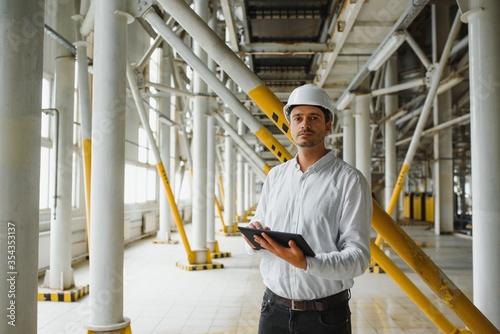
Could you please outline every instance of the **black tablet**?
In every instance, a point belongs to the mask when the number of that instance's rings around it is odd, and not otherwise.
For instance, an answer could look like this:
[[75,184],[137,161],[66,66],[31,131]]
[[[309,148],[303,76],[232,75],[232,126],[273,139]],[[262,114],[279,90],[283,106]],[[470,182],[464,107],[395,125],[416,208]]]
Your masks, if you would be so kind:
[[263,249],[254,239],[254,235],[257,234],[265,233],[271,237],[277,242],[281,245],[285,247],[289,247],[288,243],[291,239],[295,242],[304,253],[304,255],[314,257],[315,253],[314,252],[305,240],[302,235],[293,233],[282,232],[266,230],[250,228],[246,227],[237,227],[243,234],[253,245],[255,249]]

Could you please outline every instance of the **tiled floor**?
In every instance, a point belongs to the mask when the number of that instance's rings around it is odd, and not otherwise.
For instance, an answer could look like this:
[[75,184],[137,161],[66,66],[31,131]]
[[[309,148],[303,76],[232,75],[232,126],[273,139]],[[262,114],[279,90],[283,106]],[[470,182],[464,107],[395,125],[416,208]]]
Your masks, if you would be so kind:
[[[176,261],[186,262],[183,244],[169,245],[153,243],[153,238],[141,240],[126,247],[124,283],[124,316],[131,319],[131,329],[134,334],[158,333],[236,333],[241,334],[257,332],[261,298],[264,289],[258,269],[259,256],[249,256],[244,252],[241,237],[217,237],[221,252],[232,252],[232,257],[213,260],[224,264],[224,269],[201,271],[185,271],[176,267]],[[355,280],[355,286],[352,292],[351,306],[354,334],[387,334],[391,333],[425,334],[441,332],[427,317],[386,274],[366,273]],[[407,231],[414,239],[422,244],[424,249],[458,287],[470,298],[472,289],[472,260],[471,239],[451,235],[435,236],[432,231],[423,227],[406,227]],[[73,303],[38,302],[38,333],[49,334],[86,333],[85,327],[90,311],[89,298],[87,296]],[[463,328],[463,324],[452,311],[440,302],[420,278],[415,274],[390,250],[385,250],[411,279],[448,318],[457,328]],[[88,262],[74,267],[76,284],[88,284]]]

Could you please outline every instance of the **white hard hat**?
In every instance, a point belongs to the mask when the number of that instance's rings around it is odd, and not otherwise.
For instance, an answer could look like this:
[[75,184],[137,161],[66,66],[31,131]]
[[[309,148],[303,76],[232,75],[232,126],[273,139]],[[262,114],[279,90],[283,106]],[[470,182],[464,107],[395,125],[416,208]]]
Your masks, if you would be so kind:
[[[293,90],[289,97],[287,104],[284,106],[283,110],[286,118],[289,122],[289,116],[294,106],[307,105],[320,107],[325,113],[326,117],[327,115],[331,121],[333,117],[332,109],[331,100],[326,91],[319,87],[315,85],[311,84],[306,84]],[[330,114],[328,115],[326,113]]]

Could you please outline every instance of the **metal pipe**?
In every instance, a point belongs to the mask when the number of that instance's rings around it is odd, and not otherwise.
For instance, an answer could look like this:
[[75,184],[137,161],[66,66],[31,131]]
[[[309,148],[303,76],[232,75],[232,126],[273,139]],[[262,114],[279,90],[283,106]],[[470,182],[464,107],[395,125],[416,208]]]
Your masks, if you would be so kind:
[[193,67],[198,74],[203,78],[214,91],[248,127],[280,161],[285,162],[293,157],[274,137],[241,103],[224,85],[202,61],[184,44],[180,38],[173,33],[171,29],[166,26],[159,16],[155,13],[150,11],[145,14],[145,18],[163,37],[174,48],[179,52],[189,65]]
[[187,164],[189,170],[192,170],[193,166],[193,161],[191,151],[191,146],[189,142],[188,134],[185,126],[182,126],[181,130],[181,134],[182,142],[184,146],[186,156]]
[[176,96],[182,96],[191,98],[195,96],[192,92],[187,91],[172,87],[167,86],[163,84],[159,84],[150,82],[149,81],[144,84],[148,87],[151,87],[157,89],[155,90],[166,92]]
[[129,86],[131,91],[143,126],[146,132],[150,146],[155,158],[156,165],[159,175],[162,180],[173,217],[180,235],[190,264],[196,263],[196,256],[191,249],[177,205],[171,188],[167,176],[156,141],[149,125],[149,123],[144,106],[142,102],[134,71],[131,64],[127,62],[126,67],[126,73]]
[[252,166],[255,173],[263,180],[266,178],[266,175],[271,168],[252,148],[238,133],[219,113],[215,112],[212,114],[218,122],[221,127],[225,130],[238,146],[248,162]]
[[135,67],[140,73],[146,66],[147,66],[151,56],[154,52],[159,46],[163,40],[161,36],[161,35],[158,34],[151,45],[149,47],[144,54]]
[[426,85],[425,84],[425,80],[422,78],[418,78],[420,79],[415,79],[404,83],[396,84],[382,88],[374,90],[371,91],[371,96],[375,97],[376,96],[386,95],[413,88]]
[[[471,115],[470,114],[466,114],[466,115],[461,116],[440,124],[436,126],[430,128],[422,132],[421,135],[423,137],[428,135],[433,134],[441,130],[457,125],[465,124],[469,122],[470,122]],[[407,138],[403,139],[396,142],[396,146],[409,142],[412,140],[412,136]]]
[[58,143],[59,133],[59,118],[60,120],[59,111],[55,108],[41,109],[46,114],[52,114],[55,116],[54,123],[54,129],[52,141],[52,145],[54,150],[54,172],[52,177],[54,178],[54,188],[53,193],[52,210],[52,219],[56,219],[57,197],[58,197],[57,192],[58,187],[57,184],[57,172],[59,160],[59,147]]
[[397,118],[398,117],[393,117],[391,118],[395,120],[395,124],[398,126],[400,126],[410,120],[421,114],[422,112],[423,107],[419,107],[415,109],[408,113],[404,114],[405,110],[401,110],[401,115],[404,115]]
[[450,53],[450,58],[453,58],[454,56],[465,48],[467,48],[469,44],[469,37],[468,35],[464,37],[460,40],[460,41],[454,44]]
[[85,14],[85,18],[80,28],[80,33],[84,36],[88,36],[94,27],[95,13],[94,6],[95,8],[95,0],[91,0],[90,6]]
[[[391,199],[387,212],[392,213],[399,197],[403,184],[417,148],[420,141],[421,135],[431,109],[434,98],[436,94],[441,76],[448,59],[452,44],[458,33],[461,25],[459,12],[457,13],[441,56],[440,60],[433,77],[422,111],[409,147],[393,193]],[[381,243],[380,242],[379,238],[377,238],[377,244]]]
[[[201,46],[208,54],[235,82],[264,112],[288,138],[292,141],[288,123],[285,118],[283,112],[283,104],[261,80],[258,76],[249,69],[246,65],[218,36],[214,31],[209,28],[203,20],[198,17],[184,0],[159,0],[160,5],[181,24],[184,28]],[[152,16],[158,16],[149,11],[145,14],[145,18],[151,23]],[[251,127],[245,122],[250,129]]]
[[403,31],[407,29],[415,18],[419,15],[420,11],[425,7],[429,0],[415,0],[410,3],[405,11],[398,20],[393,26],[388,33],[384,39],[377,47],[374,51],[372,55],[362,67],[356,75],[351,81],[345,90],[341,95],[338,100],[342,99],[347,95],[354,91],[363,83],[366,78],[370,73],[368,69],[368,65],[370,62],[383,47],[386,43],[396,31]]
[[406,41],[410,46],[422,63],[426,69],[430,69],[431,63],[427,56],[409,32],[406,32]]
[[[348,37],[353,27],[356,20],[362,9],[365,2],[364,0],[359,0],[355,2],[344,1],[338,9],[342,11],[334,17],[335,23],[331,28],[336,28],[336,22],[340,21],[345,22],[345,25],[342,32],[332,30],[331,39],[329,43],[331,45],[335,45],[334,49],[329,52],[321,61],[321,62],[326,64],[321,72],[316,74],[314,83],[319,86],[322,87],[326,81],[334,65],[336,60]],[[323,66],[319,66],[319,68],[323,68]]]
[[245,44],[241,46],[241,52],[244,54],[259,54],[278,55],[291,54],[295,55],[304,54],[315,54],[324,53],[329,51],[328,45],[324,43],[297,43],[289,44],[266,42],[264,43],[251,43]]
[[45,23],[44,27],[46,34],[52,38],[54,40],[60,45],[67,49],[67,50],[71,52],[71,54],[76,55],[76,47],[70,42],[62,36],[55,30],[46,24]]
[[446,275],[415,242],[392,218],[376,201],[373,201],[372,227],[384,238],[391,247],[410,267],[414,272],[418,274],[429,287],[433,290],[436,295],[450,307],[473,333],[499,333],[493,325]]
[[238,36],[236,32],[236,25],[234,21],[233,12],[229,0],[221,0],[220,3],[223,11],[224,19],[226,26],[227,33],[229,36],[229,40],[231,47],[232,51],[238,52],[239,46]]

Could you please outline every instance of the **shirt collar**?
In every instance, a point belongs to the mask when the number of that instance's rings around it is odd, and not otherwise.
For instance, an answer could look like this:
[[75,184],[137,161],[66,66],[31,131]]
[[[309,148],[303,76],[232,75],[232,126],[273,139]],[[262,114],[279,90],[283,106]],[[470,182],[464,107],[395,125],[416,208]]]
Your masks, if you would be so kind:
[[[317,172],[320,170],[334,159],[335,159],[335,155],[333,151],[331,149],[329,152],[322,157],[311,166],[308,168],[306,172]],[[295,155],[294,160],[294,165],[296,169],[300,171],[300,166],[297,161],[297,155]]]

